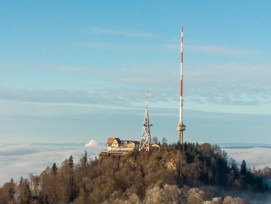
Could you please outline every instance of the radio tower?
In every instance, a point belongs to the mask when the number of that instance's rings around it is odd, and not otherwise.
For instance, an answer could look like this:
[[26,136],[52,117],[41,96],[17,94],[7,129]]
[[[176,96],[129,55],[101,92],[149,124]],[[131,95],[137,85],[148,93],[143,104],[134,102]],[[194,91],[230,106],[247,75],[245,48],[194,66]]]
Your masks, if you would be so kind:
[[183,117],[182,113],[183,103],[183,44],[184,40],[183,36],[184,30],[182,26],[181,34],[181,38],[180,55],[180,95],[179,114],[179,121],[177,125],[178,137],[178,142],[183,143],[183,131],[185,131],[186,127],[183,123]]
[[150,143],[151,139],[150,126],[152,126],[153,125],[149,123],[148,105],[148,92],[146,92],[146,108],[144,120],[144,124],[142,126],[142,133],[140,141],[139,150],[140,152],[143,148],[144,149],[147,151],[151,150],[150,149]]

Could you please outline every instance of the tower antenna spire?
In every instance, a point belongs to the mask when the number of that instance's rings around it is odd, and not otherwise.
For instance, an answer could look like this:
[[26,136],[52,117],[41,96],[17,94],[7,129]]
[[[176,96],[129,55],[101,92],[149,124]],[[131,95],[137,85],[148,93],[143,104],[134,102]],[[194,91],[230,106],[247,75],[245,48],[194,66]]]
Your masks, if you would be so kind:
[[184,35],[184,31],[183,26],[181,30],[180,49],[180,95],[179,112],[179,121],[177,125],[178,137],[178,142],[182,144],[183,142],[183,131],[185,131],[186,127],[183,123],[183,89],[183,53]]
[[153,125],[149,123],[149,119],[148,106],[148,89],[146,92],[146,109],[145,113],[144,122],[142,126],[142,133],[140,141],[139,150],[140,152],[143,148],[144,149],[147,151],[151,150],[150,149],[150,143],[151,139],[150,126],[152,126]]

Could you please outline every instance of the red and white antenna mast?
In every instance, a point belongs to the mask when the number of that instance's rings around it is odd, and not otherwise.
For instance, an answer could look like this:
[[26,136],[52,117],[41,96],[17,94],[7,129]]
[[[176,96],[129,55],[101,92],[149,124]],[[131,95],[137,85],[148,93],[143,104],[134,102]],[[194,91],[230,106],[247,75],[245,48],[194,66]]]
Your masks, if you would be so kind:
[[182,112],[183,104],[183,52],[184,36],[183,37],[184,30],[182,26],[181,33],[181,38],[180,55],[180,95],[179,114],[179,121],[177,125],[178,137],[178,142],[183,143],[183,132],[186,128],[186,127],[183,123],[183,116]]

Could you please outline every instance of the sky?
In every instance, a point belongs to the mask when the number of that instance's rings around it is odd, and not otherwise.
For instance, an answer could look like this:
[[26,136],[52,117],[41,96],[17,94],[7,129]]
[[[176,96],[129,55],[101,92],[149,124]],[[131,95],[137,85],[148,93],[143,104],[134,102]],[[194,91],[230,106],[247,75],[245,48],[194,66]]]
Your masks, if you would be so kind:
[[180,30],[184,25],[184,62],[183,66],[184,88],[183,120],[187,128],[184,134],[184,142],[208,142],[213,144],[226,143],[246,143],[271,144],[271,57],[270,1],[254,1],[250,0],[230,1],[182,1],[178,0],[166,1],[161,0],[99,1],[48,0],[44,1],[29,0],[25,1],[14,0],[0,2],[0,144],[62,143],[85,143],[92,141],[105,144],[107,137],[118,137],[122,139],[140,139],[145,110],[146,89],[149,94],[149,113],[151,126],[151,134],[159,139],[166,138],[169,143],[177,142],[176,126],[178,122],[179,102]]

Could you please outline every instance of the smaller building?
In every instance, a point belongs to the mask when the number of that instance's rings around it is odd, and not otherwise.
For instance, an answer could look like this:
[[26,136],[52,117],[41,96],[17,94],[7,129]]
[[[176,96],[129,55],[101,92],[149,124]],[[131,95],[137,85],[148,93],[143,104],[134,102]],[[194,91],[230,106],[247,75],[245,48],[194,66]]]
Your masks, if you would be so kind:
[[121,155],[125,154],[129,152],[137,152],[139,149],[139,141],[129,140],[120,140],[119,138],[113,137],[107,139],[107,147],[105,150],[101,151],[101,154],[110,154]]
[[[107,139],[106,148],[100,152],[99,156],[114,155],[122,155],[126,154],[130,152],[137,152],[141,151],[139,149],[140,143],[139,141],[131,140],[120,140],[120,139],[116,137],[112,137]],[[152,151],[160,151],[160,146],[157,144],[150,144]]]

